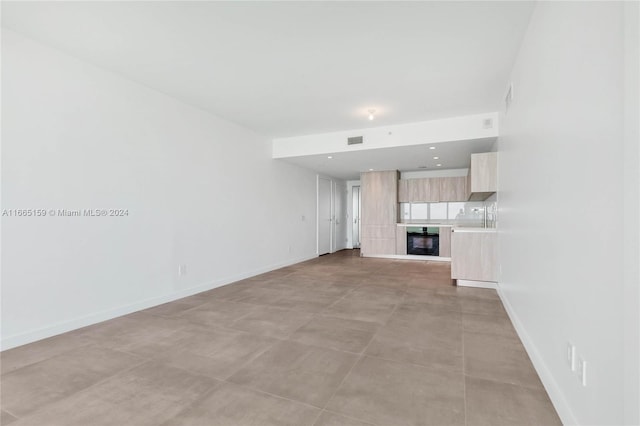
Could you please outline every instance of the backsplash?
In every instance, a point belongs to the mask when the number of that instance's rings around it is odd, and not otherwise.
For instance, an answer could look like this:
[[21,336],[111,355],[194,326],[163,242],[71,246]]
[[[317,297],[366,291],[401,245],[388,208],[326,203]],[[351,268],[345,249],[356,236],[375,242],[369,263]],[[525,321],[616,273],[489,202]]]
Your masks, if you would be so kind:
[[430,222],[460,226],[477,227],[481,227],[485,226],[485,209],[486,211],[486,227],[496,227],[497,217],[497,203],[494,196],[485,201],[424,203],[400,203],[400,219],[402,223],[417,223]]

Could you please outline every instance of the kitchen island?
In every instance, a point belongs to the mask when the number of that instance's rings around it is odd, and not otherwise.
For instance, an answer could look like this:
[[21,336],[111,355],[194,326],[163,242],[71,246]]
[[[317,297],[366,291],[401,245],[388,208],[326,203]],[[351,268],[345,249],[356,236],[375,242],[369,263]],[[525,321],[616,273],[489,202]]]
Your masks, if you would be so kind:
[[452,232],[451,249],[451,276],[459,286],[467,286],[489,288],[495,288],[498,280],[497,243],[497,228],[475,228],[455,227]]

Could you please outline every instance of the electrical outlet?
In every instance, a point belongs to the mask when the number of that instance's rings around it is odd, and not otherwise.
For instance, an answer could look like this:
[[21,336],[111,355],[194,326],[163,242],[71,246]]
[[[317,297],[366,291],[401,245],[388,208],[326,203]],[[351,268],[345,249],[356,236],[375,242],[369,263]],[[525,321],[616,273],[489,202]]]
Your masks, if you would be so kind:
[[178,274],[179,276],[183,276],[187,274],[187,265],[185,264],[180,264],[178,268]]
[[578,356],[576,360],[576,365],[578,378],[580,383],[585,387],[587,386],[587,363],[582,357]]
[[576,353],[575,346],[570,342],[568,342],[567,347],[567,352],[566,356],[567,358],[567,362],[569,366],[571,371],[574,372],[576,371]]

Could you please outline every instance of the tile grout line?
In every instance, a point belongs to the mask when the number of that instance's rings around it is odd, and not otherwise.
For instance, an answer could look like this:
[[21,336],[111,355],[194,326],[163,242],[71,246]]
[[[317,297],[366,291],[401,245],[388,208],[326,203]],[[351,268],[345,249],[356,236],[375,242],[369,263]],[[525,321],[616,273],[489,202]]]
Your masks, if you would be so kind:
[[[325,307],[320,311],[315,314],[316,315],[320,315],[328,309],[344,299],[346,296],[350,294],[362,285],[362,283],[358,283],[360,284],[356,287],[350,289],[342,296],[332,303]],[[359,280],[362,281],[362,280],[363,279]]]
[[[33,366],[38,364],[52,359],[61,355],[65,355],[73,351],[93,345],[95,346],[97,342],[91,341],[87,341],[87,342],[59,353],[43,359],[27,364],[6,372],[0,374],[0,379],[15,372],[27,367]],[[56,335],[52,337],[57,337]]]
[[[322,408],[300,401],[293,400],[289,398],[271,393],[246,385],[236,383],[228,380],[244,367],[275,346],[285,340],[273,342],[266,350],[261,352],[238,368],[232,374],[225,378],[216,378],[196,373],[184,367],[178,366],[169,366],[178,369],[190,374],[198,375],[200,377],[207,378],[213,380],[217,383],[195,400],[183,408],[174,418],[198,404],[218,388],[224,384],[236,386],[284,400],[298,404],[301,404],[322,411]],[[150,360],[165,364],[161,360]]]
[[521,384],[517,383],[514,383],[502,380],[498,380],[494,378],[486,377],[481,375],[469,374],[464,373],[465,377],[487,381],[494,383],[512,386],[531,391],[542,391],[546,392],[546,389],[542,385],[534,387]]
[[[319,410],[318,414],[315,418],[311,425],[315,423],[321,415],[325,408],[317,406],[300,401],[295,400],[279,395],[273,394],[269,392],[246,385],[245,386],[228,380],[236,373],[234,373],[224,379],[213,379],[220,382],[246,388],[251,390],[295,403],[305,405]],[[236,370],[236,372],[241,370],[241,369],[278,344],[285,342],[291,342],[290,337],[298,330],[303,327],[315,318],[321,315],[321,311],[314,314],[310,320],[299,327],[291,333],[285,338],[274,338],[275,341],[267,348],[249,360]],[[333,303],[336,303],[341,300],[360,286],[349,289],[343,296],[342,296]],[[253,334],[243,330],[239,330],[224,326],[220,326],[219,328],[227,329],[237,331],[248,334]],[[336,351],[357,356],[360,354],[336,349]],[[345,379],[351,370],[360,359],[361,355],[354,362],[349,371],[345,376]],[[335,349],[306,344],[309,346],[324,349],[334,350]],[[204,396],[186,407],[185,410],[194,405],[204,397]],[[272,307],[268,305],[256,305],[243,302],[231,302],[234,303],[242,303],[257,306],[263,306]],[[372,336],[367,345],[363,350],[364,351],[372,341],[375,333],[373,333]],[[219,386],[215,386],[210,391],[204,393],[208,394],[214,391]],[[174,367],[182,370],[193,374],[192,372],[186,369],[178,367]],[[391,314],[393,314],[398,305],[397,303]],[[335,395],[335,391],[327,401],[327,402]],[[344,380],[344,377],[343,379],[336,389],[337,390]],[[289,311],[294,311],[296,310],[282,309]],[[158,362],[162,362],[162,360],[155,360]],[[236,322],[239,318],[233,321]],[[195,324],[201,326],[201,324]],[[189,322],[193,324],[190,320]],[[242,317],[250,314],[247,314]]]
[[[362,357],[362,355],[369,345],[373,339],[375,333],[373,333],[370,340],[367,344],[362,350],[360,355],[354,362],[349,370],[345,375],[329,398],[326,401],[318,414],[314,420],[310,425],[314,425],[318,420],[322,414],[323,411],[328,404],[333,398],[355,366],[359,362]],[[359,287],[355,287],[347,292],[342,297],[332,304],[329,306],[332,306],[337,303],[349,294]],[[361,286],[363,280],[361,279],[359,283]],[[328,306],[323,312],[330,307]]]
[[320,411],[321,412],[324,408],[309,403],[288,398],[284,396],[271,393],[267,391],[250,386],[245,384],[241,384],[230,381],[228,379],[220,380],[220,382],[230,385],[239,387],[243,388],[273,397],[291,402],[296,404],[300,404]]
[[[154,360],[146,358],[124,351],[120,351],[99,346],[97,348],[110,350],[128,354],[141,358],[141,362],[138,363],[102,379],[64,397],[58,400],[52,401],[21,417],[19,417],[9,412],[13,416],[20,419],[25,419],[36,414],[41,410],[45,410],[51,406],[59,403],[104,383],[113,378],[122,375]],[[8,413],[5,407],[1,409]]]
[[[335,396],[351,373],[355,367],[365,356],[367,350],[373,341],[377,333],[377,329],[367,344],[362,350],[360,355],[356,361],[352,365],[348,372],[347,372],[334,391],[322,408],[324,410]],[[389,318],[394,314],[400,304],[401,303],[396,303],[395,307],[389,316]],[[313,422],[315,423],[320,416],[320,413]],[[367,422],[366,420],[353,418],[353,419],[360,420]],[[388,317],[385,323],[388,322]]]
[[418,364],[413,362],[387,358],[375,355],[367,354],[361,354],[367,357],[385,361],[399,364],[403,364],[420,368],[434,371],[438,371],[454,373],[460,373],[460,370],[456,370],[452,368],[444,366],[427,366],[422,364]]
[[[187,404],[180,413],[200,402],[223,384],[240,387],[282,400],[319,410],[312,424],[318,421],[324,412],[354,420],[370,423],[361,419],[326,408],[339,392],[358,364],[368,357],[401,364],[413,365],[420,368],[435,369],[454,372],[452,368],[444,367],[435,367],[370,355],[366,353],[376,337],[380,335],[381,329],[389,324],[392,318],[397,312],[401,305],[411,302],[407,284],[403,287],[389,286],[373,282],[372,286],[392,290],[401,290],[402,296],[394,304],[393,308],[385,319],[372,333],[366,344],[360,352],[352,352],[327,346],[322,346],[310,343],[300,342],[291,339],[294,334],[315,319],[332,316],[327,314],[327,309],[354,294],[359,289],[367,287],[367,278],[354,278],[353,287],[347,288],[344,294],[331,303],[325,306],[319,312],[307,312],[311,318],[295,329],[285,337],[271,337],[274,341],[267,343],[265,347],[237,368],[234,373],[223,379],[218,379],[179,367],[171,366],[196,376],[213,380],[213,384],[191,403]],[[315,405],[285,397],[246,385],[243,385],[229,381],[231,377],[271,349],[283,342],[293,342],[322,349],[345,353],[353,356],[354,361],[343,378],[322,406]],[[233,324],[252,313],[247,313],[233,320],[229,325],[205,324],[194,322],[184,318],[183,314],[202,307],[208,303],[216,301],[270,309],[276,309],[283,312],[302,312],[295,309],[264,304],[229,300],[212,296],[212,298],[172,316],[161,315],[140,311],[136,312],[147,316],[185,320],[186,325],[170,334],[177,333],[191,326],[202,327],[205,331],[210,327],[216,329],[228,330],[249,335],[255,335],[258,333],[229,327]],[[139,358],[140,362],[130,367],[108,376],[103,379],[52,403],[53,404],[73,397],[105,382],[125,374],[141,366],[149,363],[156,362],[166,365],[161,359],[139,354],[125,350],[112,349],[106,346],[102,346],[99,341],[90,341],[80,347],[93,345],[99,347],[133,355]],[[466,329],[462,320],[462,369],[464,412],[464,421],[465,425],[469,424],[468,414],[466,380],[468,378],[476,378],[493,382],[506,384],[524,389],[536,390],[526,386],[474,375],[466,374],[467,366],[466,358],[465,335]],[[381,264],[373,271],[389,274],[389,285],[399,281],[393,277],[393,273],[385,268],[385,264]],[[265,280],[264,284],[268,284],[268,280],[275,282],[280,279],[296,274],[298,270],[284,274],[280,277]],[[39,408],[23,417],[30,417],[44,409]],[[466,312],[457,309],[452,309],[463,317]],[[348,263],[343,265],[349,267],[361,265]],[[4,410],[8,415],[21,419],[8,411]],[[493,315],[485,312],[480,312],[476,315]],[[461,299],[460,294],[455,297]],[[314,286],[308,289],[315,290]],[[325,265],[323,261],[320,265]],[[167,302],[172,303],[177,301]]]
[[[19,420],[25,417],[22,417],[22,418],[13,413],[9,411],[5,408],[2,408],[1,411],[3,411],[7,413],[18,420]],[[30,415],[29,413],[27,416]],[[37,409],[36,411],[38,411]],[[35,414],[35,411],[34,412]]]
[[[212,379],[216,382],[211,388],[205,391],[198,397],[193,401],[191,403],[187,404],[172,417],[166,419],[159,425],[161,426],[165,425],[172,420],[182,415],[183,413],[192,408],[210,395],[221,386],[225,382],[217,379]],[[207,377],[205,376],[198,376],[201,377]],[[173,367],[179,369],[179,367]]]
[[367,421],[348,415],[324,408],[322,411],[324,412],[328,412],[328,413],[340,416],[353,420],[367,424],[373,426],[381,426],[378,424]]
[[464,316],[465,315],[461,314],[462,328],[461,339],[462,337],[462,371],[463,391],[464,413],[465,425],[468,426],[468,411],[467,402],[466,379],[466,362],[465,341],[464,320]]

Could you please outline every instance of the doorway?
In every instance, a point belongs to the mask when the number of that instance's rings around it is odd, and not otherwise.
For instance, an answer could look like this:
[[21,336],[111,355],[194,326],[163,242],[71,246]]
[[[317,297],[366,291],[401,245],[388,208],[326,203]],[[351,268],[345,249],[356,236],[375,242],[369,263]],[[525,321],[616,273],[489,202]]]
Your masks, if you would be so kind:
[[332,211],[332,181],[324,178],[318,177],[318,204],[317,245],[318,255],[326,254],[331,252],[333,240],[332,223],[333,212]]
[[355,249],[360,247],[360,215],[361,201],[360,186],[352,186],[352,216],[353,220],[352,229],[352,247]]

